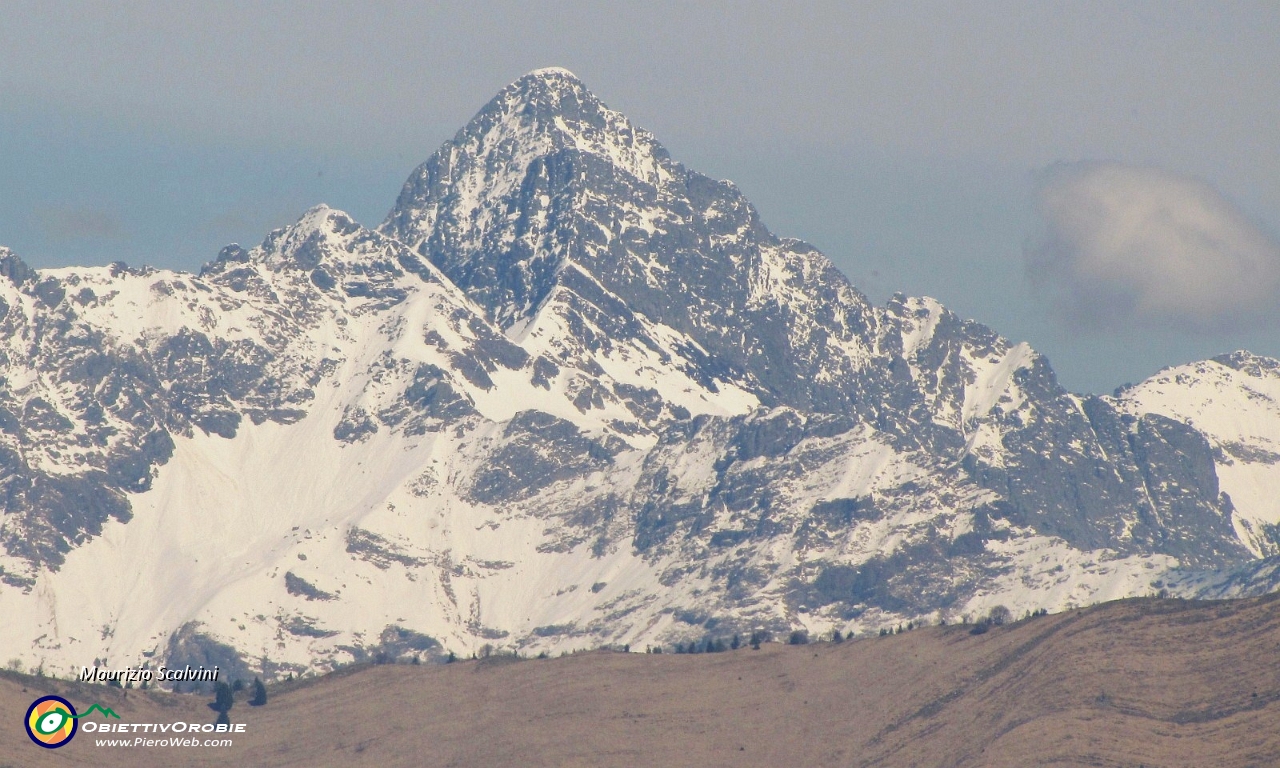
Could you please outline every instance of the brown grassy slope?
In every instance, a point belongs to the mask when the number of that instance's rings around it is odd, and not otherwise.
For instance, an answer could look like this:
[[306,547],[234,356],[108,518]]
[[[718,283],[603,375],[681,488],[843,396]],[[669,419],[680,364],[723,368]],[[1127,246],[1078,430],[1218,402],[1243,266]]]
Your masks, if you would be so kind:
[[[1280,599],[1270,598],[1199,604],[1168,600],[1133,600],[1024,621],[974,637],[963,627],[935,628],[835,645],[773,646],[709,655],[589,654],[551,660],[462,662],[446,666],[380,666],[275,693],[263,709],[237,704],[231,715],[251,730],[227,750],[100,749],[86,733],[59,751],[40,750],[29,744],[18,721],[36,692],[35,680],[0,679],[0,766],[151,766],[835,766],[1280,766]],[[88,686],[68,697],[80,707],[99,699],[121,711],[125,722],[185,718],[212,721],[203,699],[132,693],[127,701]]]

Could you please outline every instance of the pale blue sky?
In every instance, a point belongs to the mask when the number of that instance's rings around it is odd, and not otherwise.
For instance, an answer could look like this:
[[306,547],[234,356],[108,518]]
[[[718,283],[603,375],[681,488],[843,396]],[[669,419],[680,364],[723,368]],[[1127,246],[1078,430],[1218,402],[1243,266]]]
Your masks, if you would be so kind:
[[676,158],[705,173],[738,182],[775,232],[816,243],[876,302],[896,291],[930,296],[1048,354],[1064,383],[1079,391],[1107,391],[1169,365],[1240,348],[1280,356],[1280,329],[1269,319],[1206,331],[1173,330],[1136,322],[1089,329],[1052,310],[1045,288],[1029,281],[1023,250],[1036,231],[1035,174],[1057,161],[1099,160],[1154,167],[1209,183],[1274,239],[1280,221],[1280,5],[1256,4],[1097,3],[845,4],[710,3],[590,4],[471,3],[458,5],[298,3],[60,3],[7,2],[0,12],[0,240],[36,266],[130,262],[194,270],[231,240],[252,245],[317,202],[328,202],[375,226],[390,207],[405,177],[501,87],[530,69],[556,64],[573,70],[604,100],[656,134]]

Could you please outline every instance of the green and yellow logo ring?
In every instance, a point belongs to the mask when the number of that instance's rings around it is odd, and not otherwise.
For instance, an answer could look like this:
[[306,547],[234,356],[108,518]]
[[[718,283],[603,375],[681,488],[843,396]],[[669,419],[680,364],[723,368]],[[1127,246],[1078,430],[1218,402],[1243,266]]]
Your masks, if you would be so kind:
[[34,743],[44,748],[53,749],[63,746],[71,741],[78,729],[76,709],[66,700],[58,696],[48,695],[35,700],[28,709],[24,721],[27,733]]

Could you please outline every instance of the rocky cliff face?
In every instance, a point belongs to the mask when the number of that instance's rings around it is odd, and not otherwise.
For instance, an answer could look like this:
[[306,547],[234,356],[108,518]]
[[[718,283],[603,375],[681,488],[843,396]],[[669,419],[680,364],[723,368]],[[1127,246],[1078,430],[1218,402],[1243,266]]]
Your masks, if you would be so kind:
[[0,259],[0,461],[4,476],[0,608],[19,619],[0,629],[3,651],[54,668],[206,651],[267,674],[327,666],[375,654],[467,652],[485,644],[530,650],[653,644],[757,628],[866,631],[911,618],[961,617],[1003,602],[1018,613],[1158,590],[1276,553],[1280,509],[1272,503],[1277,362],[1237,353],[1185,374],[1174,369],[1115,397],[1079,397],[1062,390],[1044,357],[926,299],[900,296],[874,307],[812,246],[772,235],[735,187],[689,171],[565,70],[539,70],[510,85],[410,177],[388,218],[375,232],[322,205],[251,250],[229,246],[197,276],[143,268],[30,270],[6,250]]

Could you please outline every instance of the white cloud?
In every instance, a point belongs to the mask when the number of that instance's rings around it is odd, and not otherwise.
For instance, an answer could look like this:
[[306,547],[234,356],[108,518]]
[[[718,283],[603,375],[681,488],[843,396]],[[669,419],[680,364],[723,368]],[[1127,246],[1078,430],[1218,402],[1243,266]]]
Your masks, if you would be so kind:
[[1085,325],[1131,322],[1157,327],[1171,325],[1187,330],[1223,330],[1275,315],[1280,292],[1280,246],[1211,185],[1159,169],[1106,162],[1057,163],[1038,174],[1039,207],[1044,226],[1041,239],[1027,250],[1029,274],[1038,286],[1049,291],[1070,318]]

